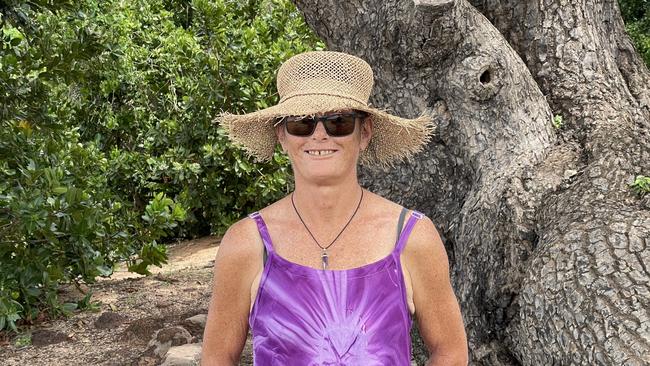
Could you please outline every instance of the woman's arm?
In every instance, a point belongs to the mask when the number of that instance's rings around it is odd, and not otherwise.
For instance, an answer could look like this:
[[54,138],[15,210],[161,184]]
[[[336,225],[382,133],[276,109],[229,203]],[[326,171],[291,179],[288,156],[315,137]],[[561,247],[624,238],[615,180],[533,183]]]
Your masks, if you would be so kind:
[[404,251],[404,259],[411,278],[416,317],[421,336],[431,355],[426,365],[468,365],[468,350],[465,330],[459,306],[450,283],[448,260],[444,246],[434,225],[429,218],[425,217],[415,226]]
[[231,226],[224,236],[219,247],[214,264],[214,272],[212,293],[203,338],[201,365],[206,366],[225,366],[238,365],[248,332],[248,318],[251,301],[250,296],[252,282],[262,267],[262,244],[253,221],[249,219],[244,219]]

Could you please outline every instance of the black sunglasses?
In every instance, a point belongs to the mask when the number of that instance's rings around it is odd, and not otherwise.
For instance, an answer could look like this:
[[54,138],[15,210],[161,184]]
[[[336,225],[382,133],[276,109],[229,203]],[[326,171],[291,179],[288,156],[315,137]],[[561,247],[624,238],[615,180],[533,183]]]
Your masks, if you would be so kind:
[[338,137],[350,135],[355,129],[357,119],[366,117],[367,113],[359,111],[336,113],[321,116],[317,116],[295,117],[294,116],[282,117],[279,122],[284,122],[287,133],[296,136],[306,137],[312,135],[319,121],[321,121],[328,135],[332,137]]

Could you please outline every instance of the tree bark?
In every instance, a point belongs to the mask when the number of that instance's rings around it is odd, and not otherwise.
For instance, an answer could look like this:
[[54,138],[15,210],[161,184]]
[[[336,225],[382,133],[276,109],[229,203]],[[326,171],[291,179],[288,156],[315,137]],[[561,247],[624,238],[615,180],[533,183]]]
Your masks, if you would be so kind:
[[[641,365],[650,363],[650,198],[641,198],[628,187],[636,175],[650,175],[650,73],[634,50],[625,32],[616,0],[570,2],[563,0],[515,1],[411,0],[294,0],[306,20],[331,49],[356,54],[369,62],[375,73],[375,89],[371,102],[406,118],[428,109],[439,124],[433,141],[411,161],[385,171],[362,169],[362,181],[367,187],[402,204],[428,213],[444,237],[452,266],[452,280],[466,321],[472,365],[616,364]],[[565,126],[553,128],[553,115],[561,115]],[[416,347],[415,356],[424,352]]]

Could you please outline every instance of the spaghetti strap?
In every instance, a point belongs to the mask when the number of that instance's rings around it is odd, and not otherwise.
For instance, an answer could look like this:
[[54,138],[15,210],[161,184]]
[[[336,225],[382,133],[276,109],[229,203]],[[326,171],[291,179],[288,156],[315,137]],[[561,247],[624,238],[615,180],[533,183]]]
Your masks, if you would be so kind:
[[395,242],[396,244],[399,239],[403,226],[404,221],[406,214],[408,211],[408,209],[404,207],[403,206],[399,216],[397,227],[397,232]]
[[266,252],[271,253],[273,252],[272,242],[269,234],[268,229],[260,213],[256,211],[248,215],[252,219],[256,222],[258,229],[266,250]]
[[400,235],[397,243],[394,250],[395,253],[399,254],[401,253],[416,222],[420,219],[425,215],[418,211],[413,210],[403,230]]

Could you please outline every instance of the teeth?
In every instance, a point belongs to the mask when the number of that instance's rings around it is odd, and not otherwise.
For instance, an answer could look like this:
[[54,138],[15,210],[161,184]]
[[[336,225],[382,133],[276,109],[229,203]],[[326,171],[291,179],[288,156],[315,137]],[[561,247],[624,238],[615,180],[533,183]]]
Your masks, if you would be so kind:
[[319,156],[323,155],[327,155],[331,154],[335,152],[334,150],[310,150],[306,152],[311,155],[319,155]]

